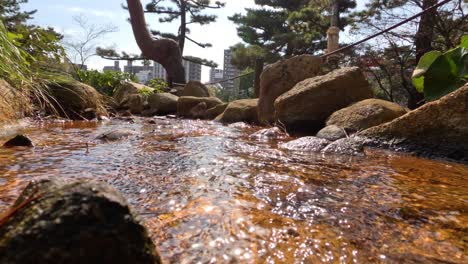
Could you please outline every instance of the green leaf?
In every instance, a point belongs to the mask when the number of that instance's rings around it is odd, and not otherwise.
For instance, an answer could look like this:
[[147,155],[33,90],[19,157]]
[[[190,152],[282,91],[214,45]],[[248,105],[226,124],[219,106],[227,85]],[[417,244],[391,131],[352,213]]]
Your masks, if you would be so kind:
[[466,35],[462,37],[461,40],[460,47],[465,48],[467,48],[468,50],[468,35]]
[[430,101],[438,99],[443,96],[459,88],[462,84],[461,82],[460,67],[464,60],[462,55],[463,53],[462,48],[456,48],[438,57],[431,65],[424,75],[425,78],[424,83],[424,92],[426,99]]
[[412,78],[413,85],[414,85],[417,91],[422,93],[424,90],[424,76],[426,72],[430,67],[436,59],[442,55],[442,53],[438,51],[432,51],[423,55],[420,60],[416,68],[413,73]]

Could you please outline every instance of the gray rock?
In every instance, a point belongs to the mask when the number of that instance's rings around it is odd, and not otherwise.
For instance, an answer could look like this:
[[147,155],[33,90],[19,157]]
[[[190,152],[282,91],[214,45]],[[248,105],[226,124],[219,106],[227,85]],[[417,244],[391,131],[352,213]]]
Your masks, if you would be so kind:
[[343,155],[358,155],[363,153],[364,147],[366,144],[365,140],[362,139],[357,137],[351,137],[347,138],[343,138],[336,141],[330,144],[325,148],[321,151],[324,153],[345,154]]
[[347,137],[347,135],[344,129],[339,127],[335,125],[329,125],[322,129],[317,133],[316,137],[326,139],[330,141],[335,141],[339,139]]
[[106,184],[99,182],[84,182],[76,181],[67,183],[59,180],[41,180],[28,185],[17,200],[0,226],[0,263],[10,264],[17,263],[33,264],[64,263],[70,264],[91,263],[162,263],[153,243],[143,225],[135,218],[123,196],[114,189]]
[[278,145],[282,149],[309,152],[319,152],[332,142],[325,139],[309,136],[311,137],[304,137]]

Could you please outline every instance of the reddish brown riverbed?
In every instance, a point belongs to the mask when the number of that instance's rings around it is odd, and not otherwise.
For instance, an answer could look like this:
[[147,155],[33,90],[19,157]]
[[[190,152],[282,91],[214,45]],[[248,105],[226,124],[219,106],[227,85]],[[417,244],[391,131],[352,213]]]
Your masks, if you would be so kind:
[[[467,263],[468,237],[468,166],[459,164],[429,160],[378,151],[367,151],[365,157],[331,156],[284,151],[277,148],[278,142],[289,140],[262,140],[248,136],[260,128],[241,126],[223,126],[212,122],[180,120],[156,120],[156,124],[149,124],[147,119],[137,119],[135,123],[115,120],[107,124],[85,123],[81,122],[32,126],[24,131],[37,144],[34,149],[0,149],[0,213],[11,204],[28,181],[44,177],[96,179],[110,183],[123,193],[143,219],[163,258],[170,263],[403,263]],[[100,133],[121,128],[134,130],[138,135],[114,142],[101,142],[93,139]]]

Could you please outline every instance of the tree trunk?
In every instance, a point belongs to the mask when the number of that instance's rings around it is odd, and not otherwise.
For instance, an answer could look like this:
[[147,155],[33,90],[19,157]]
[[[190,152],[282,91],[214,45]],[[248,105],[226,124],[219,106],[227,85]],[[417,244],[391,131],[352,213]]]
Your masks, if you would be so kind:
[[[416,63],[418,63],[421,57],[427,52],[432,51],[432,43],[434,35],[434,31],[436,15],[437,10],[433,8],[430,12],[425,13],[421,16],[417,32],[415,36],[416,59]],[[410,109],[414,109],[420,106],[422,104],[420,102],[424,100],[424,95],[416,91],[413,86],[409,91],[410,95],[410,99],[408,102],[408,106]],[[437,3],[437,0],[422,0],[422,9],[424,10]]]
[[182,53],[183,53],[184,48],[185,44],[185,38],[187,31],[186,19],[187,5],[185,1],[183,0],[181,0],[180,5],[181,23],[179,33],[179,46]]
[[142,6],[140,0],[127,0],[128,9],[130,14],[131,22],[132,27],[135,39],[144,57],[148,59],[153,60],[161,64],[167,70],[167,80],[171,87],[174,82],[182,84],[186,82],[185,77],[185,71],[182,62],[182,54],[177,42],[173,40],[164,38],[162,39],[153,39],[147,27]]

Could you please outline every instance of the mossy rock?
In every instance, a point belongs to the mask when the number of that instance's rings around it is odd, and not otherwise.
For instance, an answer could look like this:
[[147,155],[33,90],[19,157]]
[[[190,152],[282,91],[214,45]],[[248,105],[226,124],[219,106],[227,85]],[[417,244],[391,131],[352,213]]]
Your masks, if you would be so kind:
[[48,86],[52,100],[51,100],[57,114],[63,117],[80,120],[85,119],[92,119],[100,115],[106,115],[106,111],[104,105],[104,101],[102,95],[94,88],[86,84],[70,80],[69,81],[61,80],[50,84]]
[[0,124],[7,123],[22,117],[27,113],[31,111],[31,105],[27,95],[20,91],[12,87],[9,83],[2,79],[0,79]]

